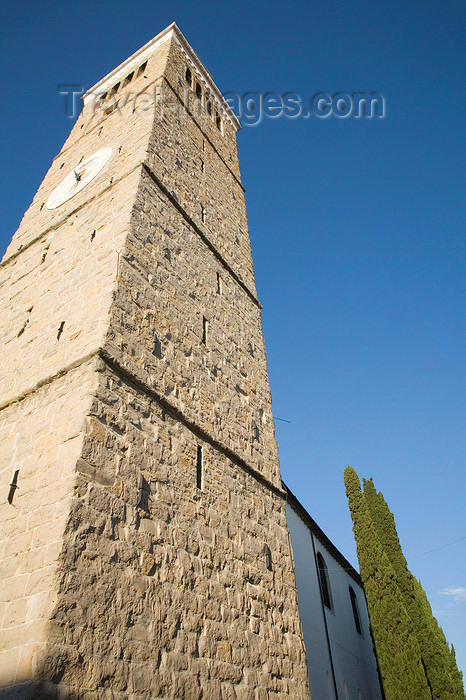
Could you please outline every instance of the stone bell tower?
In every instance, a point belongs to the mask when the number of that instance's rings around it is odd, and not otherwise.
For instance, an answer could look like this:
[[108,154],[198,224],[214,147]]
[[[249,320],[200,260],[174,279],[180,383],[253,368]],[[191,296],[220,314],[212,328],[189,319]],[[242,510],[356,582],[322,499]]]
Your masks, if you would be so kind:
[[0,265],[2,345],[0,428],[2,455],[0,478],[0,697],[233,699],[308,698],[306,667],[272,415],[263,338],[236,147],[237,124],[210,75],[175,25],[170,26],[85,93],[83,111],[40,187]]

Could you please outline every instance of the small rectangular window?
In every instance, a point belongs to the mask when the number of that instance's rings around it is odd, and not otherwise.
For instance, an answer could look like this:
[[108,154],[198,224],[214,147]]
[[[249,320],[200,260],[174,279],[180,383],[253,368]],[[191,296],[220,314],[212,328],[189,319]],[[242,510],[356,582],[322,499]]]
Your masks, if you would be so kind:
[[131,72],[131,73],[127,75],[122,84],[122,87],[124,87],[130,83],[134,75],[134,72]]
[[118,101],[114,101],[106,110],[105,108],[104,113],[107,115],[109,115],[115,111],[118,107]]

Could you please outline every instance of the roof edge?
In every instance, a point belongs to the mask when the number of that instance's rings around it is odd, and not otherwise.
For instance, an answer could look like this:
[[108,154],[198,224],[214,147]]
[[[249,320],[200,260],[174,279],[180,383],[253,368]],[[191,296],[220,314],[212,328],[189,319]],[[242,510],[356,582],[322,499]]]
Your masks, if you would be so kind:
[[363,588],[363,583],[360,575],[331,541],[310,515],[283,481],[282,486],[286,494],[286,500],[302,519],[320,542],[327,548],[329,552],[347,572],[353,578],[357,584]]

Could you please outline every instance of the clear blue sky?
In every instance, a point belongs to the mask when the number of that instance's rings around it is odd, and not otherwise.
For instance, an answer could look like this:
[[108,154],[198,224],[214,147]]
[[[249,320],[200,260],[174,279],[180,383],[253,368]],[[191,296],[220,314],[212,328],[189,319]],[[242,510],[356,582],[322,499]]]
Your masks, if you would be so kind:
[[9,3],[2,11],[2,214],[2,253],[50,164],[73,126],[55,86],[64,82],[90,86],[174,20],[224,91],[295,92],[307,100],[317,93],[378,91],[386,97],[385,119],[267,119],[255,127],[245,126],[238,138],[258,290],[264,307],[263,320],[275,417],[283,478],[319,524],[352,563],[357,564],[343,481],[343,468],[350,463],[362,477],[373,477],[395,515],[401,542],[413,573],[420,578],[449,641],[455,645],[460,666],[466,672],[466,538],[465,522],[464,419],[464,199],[465,185],[464,74],[466,9],[462,0],[367,2],[334,1],[248,2],[124,2],[120,0],[66,3],[54,1]]

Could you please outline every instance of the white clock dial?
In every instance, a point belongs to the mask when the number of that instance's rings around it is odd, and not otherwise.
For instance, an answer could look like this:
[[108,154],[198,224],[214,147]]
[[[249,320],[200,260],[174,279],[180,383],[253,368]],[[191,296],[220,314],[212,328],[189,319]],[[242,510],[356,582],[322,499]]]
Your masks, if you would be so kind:
[[111,147],[108,146],[101,149],[79,163],[53,190],[46,203],[47,209],[55,209],[63,203],[71,198],[79,192],[96,177],[109,160],[113,152]]

